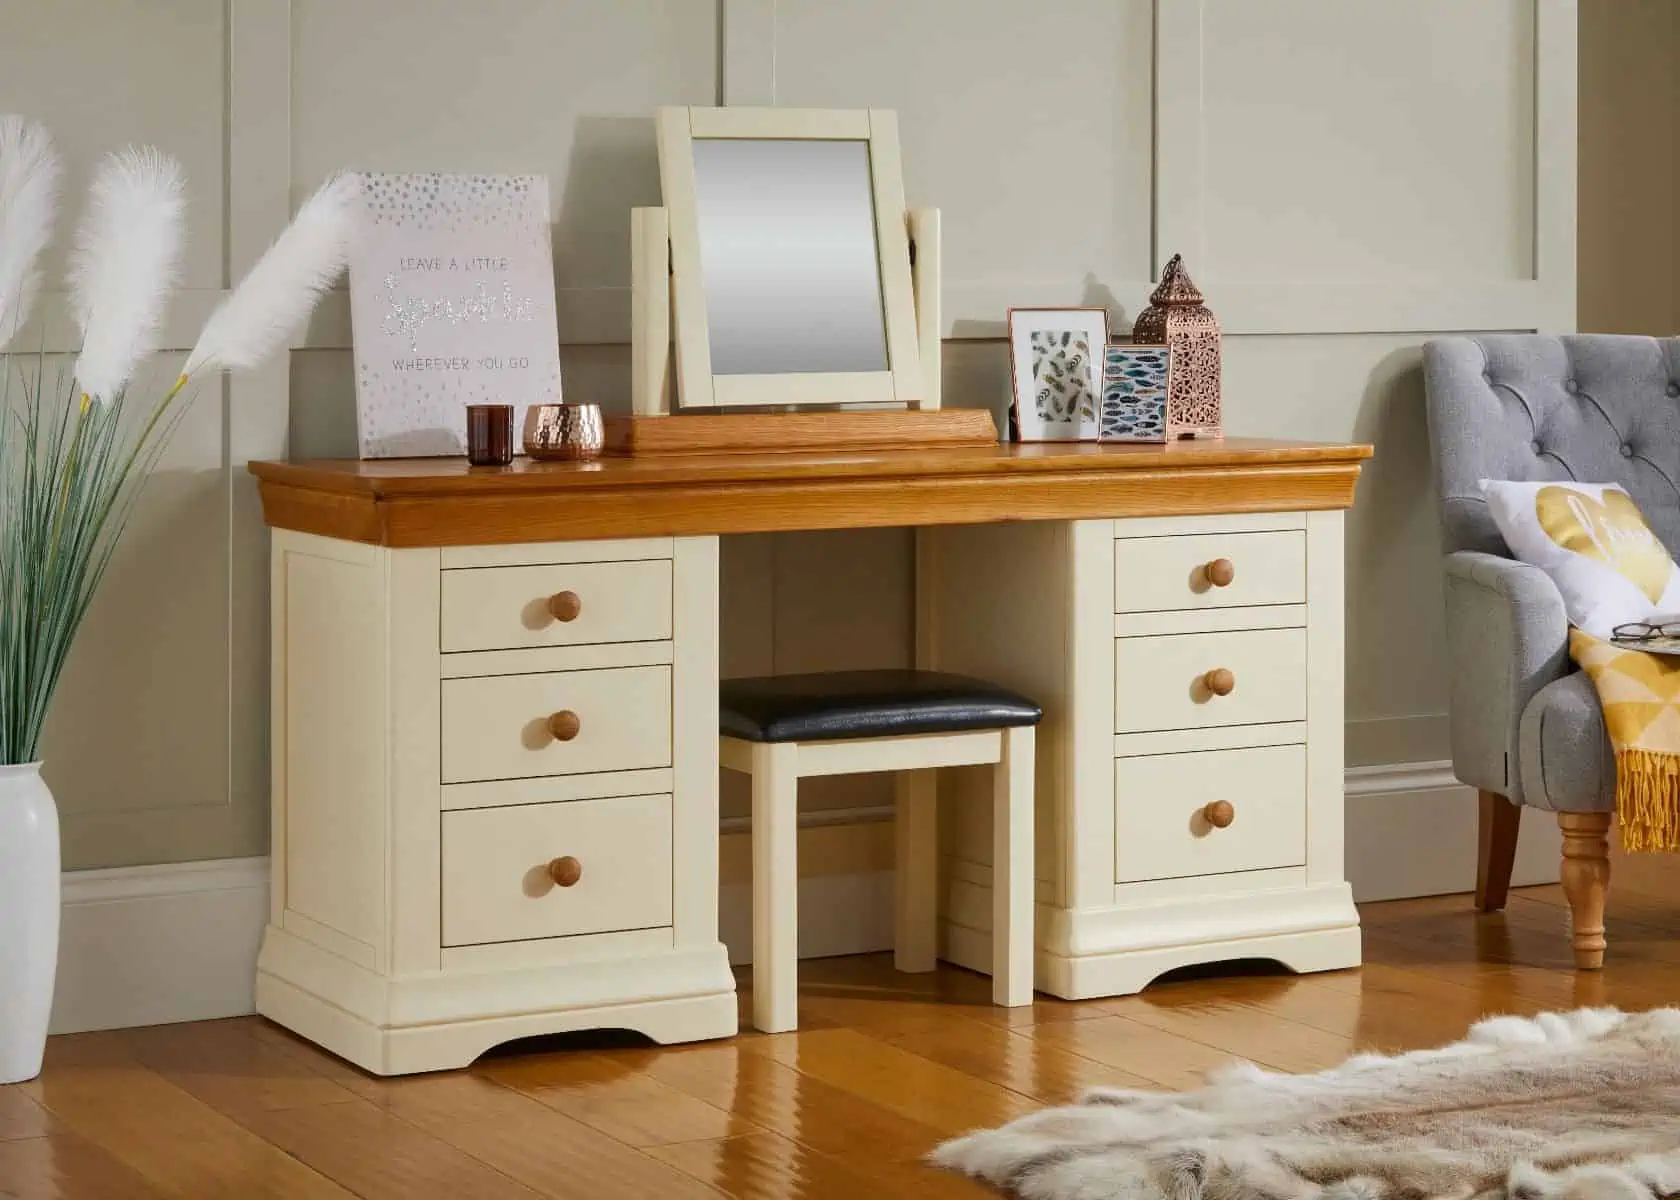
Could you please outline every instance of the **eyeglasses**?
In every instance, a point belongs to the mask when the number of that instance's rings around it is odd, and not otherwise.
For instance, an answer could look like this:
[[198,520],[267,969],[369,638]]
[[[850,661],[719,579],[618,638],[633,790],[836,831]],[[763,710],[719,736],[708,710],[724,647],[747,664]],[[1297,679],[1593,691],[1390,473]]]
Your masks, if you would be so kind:
[[1613,626],[1612,635],[1613,640],[1632,641],[1642,641],[1663,638],[1680,638],[1680,621],[1656,623],[1637,621]]

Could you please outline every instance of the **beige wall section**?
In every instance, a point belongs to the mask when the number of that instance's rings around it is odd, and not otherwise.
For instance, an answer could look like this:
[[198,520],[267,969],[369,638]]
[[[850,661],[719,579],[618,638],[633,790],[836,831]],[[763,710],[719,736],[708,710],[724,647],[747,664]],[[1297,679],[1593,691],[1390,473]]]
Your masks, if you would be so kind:
[[1137,288],[1122,285],[1150,278],[1152,6],[1149,0],[1065,0],[1028,5],[1014,0],[966,0],[957,30],[950,5],[936,0],[774,0],[770,44],[758,52],[772,56],[774,94],[761,99],[792,107],[890,107],[899,111],[907,203],[941,207],[944,317],[958,338],[994,332],[1010,304],[1134,304]]
[[[301,196],[333,168],[544,171],[552,181],[565,392],[628,409],[628,207],[658,199],[651,111],[658,104],[715,102],[892,106],[900,112],[908,200],[944,210],[947,397],[998,409],[1008,389],[1002,318],[1009,304],[1109,303],[1122,324],[1145,302],[1153,269],[1179,250],[1227,327],[1227,414],[1233,432],[1375,440],[1379,449],[1348,525],[1350,761],[1432,761],[1445,756],[1436,543],[1416,350],[1432,330],[1568,328],[1574,313],[1575,4],[1570,0],[1419,0],[1349,4],[1342,0],[971,0],[954,28],[949,0],[479,0],[60,0],[0,8],[0,70],[8,100],[49,120],[71,150],[79,182],[96,151],[127,140],[154,141],[182,155],[195,182],[189,308],[204,304]],[[100,599],[54,715],[49,773],[65,809],[68,865],[78,867],[261,853],[266,837],[263,533],[241,467],[250,456],[343,453],[354,444],[348,308],[340,292],[317,313],[283,380],[241,382],[200,402]],[[912,639],[910,538],[891,531],[725,539],[723,665],[732,673],[907,662]],[[1584,61],[1612,31],[1660,65],[1626,14],[1650,21],[1668,0],[1583,0]],[[1625,121],[1634,85],[1606,67],[1582,108],[1589,122]],[[839,807],[885,803],[882,787],[861,779],[810,787],[808,803]]]
[[1580,328],[1585,331],[1671,335],[1680,330],[1680,222],[1675,189],[1680,176],[1680,12],[1675,0],[1583,0],[1580,11]]
[[[261,721],[261,691],[238,703],[230,692],[231,582],[235,553],[225,447],[236,437],[217,387],[201,397],[158,467],[72,653],[43,747],[48,777],[62,803],[66,866],[93,866],[261,852],[266,843],[265,795],[251,790],[234,799],[231,780],[261,781],[260,745],[243,740],[244,769],[233,763],[234,720]],[[98,157],[132,142],[151,142],[178,158],[189,177],[189,232],[180,293],[166,330],[166,347],[184,351],[223,283],[232,221],[226,196],[225,101],[231,56],[227,10],[219,0],[65,0],[55,4],[11,5],[0,11],[0,108],[45,119],[67,157],[66,193],[56,246],[47,260],[46,345],[67,350],[63,272],[72,230]],[[141,387],[168,387],[179,355],[167,353],[141,375]]]
[[[572,342],[623,343],[628,331],[628,205],[658,202],[650,113],[657,104],[716,101],[719,15],[717,0],[630,3],[410,0],[57,0],[0,6],[0,108],[45,119],[68,152],[72,216],[98,154],[131,142],[153,143],[181,158],[191,184],[186,283],[166,343],[186,350],[222,287],[275,232],[298,201],[332,168],[542,171],[551,179],[562,317]],[[47,734],[47,773],[63,810],[67,869],[263,854],[267,847],[266,534],[242,465],[248,458],[341,452],[354,445],[348,309],[341,292],[319,311],[288,373],[251,378],[201,396],[152,484],[74,652]],[[572,395],[603,393],[617,406],[629,386],[623,345],[567,345],[565,385]],[[157,378],[173,378],[170,362],[158,362]],[[58,319],[52,335],[70,348]]]
[[[919,23],[941,8],[931,1],[890,6],[902,40],[878,46],[869,20],[844,21],[822,0],[777,0],[770,18],[774,101],[794,105],[894,104],[902,113],[911,199],[946,209],[946,308],[954,336],[994,334],[1006,304],[1110,302],[1124,319],[1142,302],[1151,270],[1180,250],[1226,326],[1226,422],[1234,433],[1374,440],[1380,447],[1348,525],[1350,762],[1431,761],[1446,755],[1441,639],[1438,551],[1417,356],[1432,330],[1567,327],[1574,300],[1571,248],[1556,241],[1556,196],[1573,188],[1573,165],[1556,143],[1571,130],[1573,83],[1572,5],[1530,0],[1349,5],[1339,0],[1173,0],[986,7],[972,18],[986,38],[918,37]],[[1008,360],[1001,344],[947,343],[947,395],[957,404],[1003,396]],[[896,535],[874,535],[858,546],[858,576],[897,585],[905,543]],[[1047,22],[1072,35],[1061,44],[1090,60],[1050,79],[1018,48],[1040,39]],[[1055,188],[1023,163],[1083,160],[1081,187]],[[1538,127],[1537,92],[1556,105],[1549,134]]]
[[1348,281],[1357,283],[1519,280],[1532,277],[1534,255],[1534,155],[1535,3],[1530,0],[1408,0],[1404,3],[1346,3],[1341,0],[1203,0],[1206,191],[1204,274],[1242,282]]
[[[99,156],[134,142],[150,143],[177,157],[191,181],[191,236],[185,251],[183,285],[211,289],[221,286],[226,212],[222,202],[227,26],[222,0],[56,0],[52,3],[14,3],[0,8],[0,108],[45,119],[66,158],[65,194],[76,212]],[[68,221],[45,264],[53,285],[60,285],[70,245]]]

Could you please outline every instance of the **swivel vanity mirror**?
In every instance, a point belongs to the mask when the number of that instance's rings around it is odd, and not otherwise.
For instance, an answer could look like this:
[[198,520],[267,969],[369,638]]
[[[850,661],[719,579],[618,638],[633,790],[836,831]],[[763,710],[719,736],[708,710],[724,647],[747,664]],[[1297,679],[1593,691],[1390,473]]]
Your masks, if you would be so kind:
[[894,403],[911,407],[923,398],[896,120],[888,111],[666,108],[659,112],[659,156],[669,229],[679,403],[686,408]]
[[607,419],[607,441],[612,450],[636,454],[994,444],[997,430],[984,409],[940,410],[939,210],[905,210],[895,115],[885,110],[840,111],[742,108],[665,108],[658,113],[658,141],[665,207],[632,209],[632,416]]
[[890,370],[868,143],[862,140],[708,139],[692,141],[700,287],[713,376],[770,376],[787,374],[876,375]]

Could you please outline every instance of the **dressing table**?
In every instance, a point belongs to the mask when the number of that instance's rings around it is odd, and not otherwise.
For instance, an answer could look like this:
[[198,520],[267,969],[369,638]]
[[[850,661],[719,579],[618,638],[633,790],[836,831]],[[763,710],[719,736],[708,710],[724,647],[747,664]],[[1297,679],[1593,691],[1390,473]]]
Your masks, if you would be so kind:
[[[1260,957],[1306,972],[1357,964],[1360,930],[1342,867],[1343,518],[1369,447],[1256,441],[999,445],[989,413],[942,404],[939,210],[906,207],[893,112],[736,108],[664,108],[655,116],[663,206],[631,210],[631,412],[607,420],[616,457],[474,469],[461,460],[253,463],[272,539],[272,910],[258,964],[257,1010],[379,1075],[464,1066],[498,1042],[576,1029],[629,1028],[664,1043],[735,1034],[736,987],[719,933],[719,536],[892,526],[917,529],[915,664],[1013,689],[1042,712],[1030,774],[1024,749],[879,764],[939,769],[931,805],[925,771],[898,839],[902,860],[922,864],[898,911],[922,969],[934,925],[941,958],[990,972],[994,844],[1002,844],[1003,1003],[1020,1003],[1030,924],[1033,985],[1066,998],[1128,993],[1185,964]],[[791,921],[779,921],[776,1001],[759,1014],[768,1028],[792,1027]],[[1006,825],[993,839],[992,766],[1000,763]],[[755,857],[755,892],[772,893],[768,851]],[[761,851],[793,828],[772,818]]]
[[[734,981],[718,933],[718,536],[736,533],[897,526],[917,527],[917,665],[994,679],[1041,702],[1036,781],[1037,988],[1069,999],[1131,992],[1184,964],[1262,957],[1304,972],[1357,965],[1361,935],[1343,868],[1343,514],[1370,447],[1231,439],[1166,445],[996,445],[802,454],[675,454],[475,469],[458,460],[253,463],[273,541],[273,905],[258,967],[258,1011],[378,1075],[460,1067],[501,1041],[568,1030],[627,1027],[663,1043],[729,1036],[738,1029]],[[952,769],[941,776],[940,957],[982,971],[989,968],[990,806],[964,793],[990,787],[984,770]]]

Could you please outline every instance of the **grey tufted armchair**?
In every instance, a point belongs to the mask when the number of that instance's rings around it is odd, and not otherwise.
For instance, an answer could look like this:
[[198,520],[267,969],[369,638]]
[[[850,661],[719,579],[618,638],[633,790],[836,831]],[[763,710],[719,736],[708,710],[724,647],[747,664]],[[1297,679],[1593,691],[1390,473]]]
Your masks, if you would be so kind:
[[1609,874],[1607,834],[1614,812],[1615,764],[1595,690],[1566,653],[1568,625],[1561,595],[1544,572],[1511,559],[1478,488],[1479,478],[1621,483],[1672,554],[1680,539],[1680,339],[1598,335],[1505,335],[1434,340],[1424,346],[1424,374],[1444,541],[1452,752],[1455,776],[1481,791],[1477,907],[1487,912],[1505,905],[1522,804],[1556,813],[1564,837],[1562,880],[1571,908],[1574,957],[1579,968],[1601,967],[1605,948],[1603,909]]

